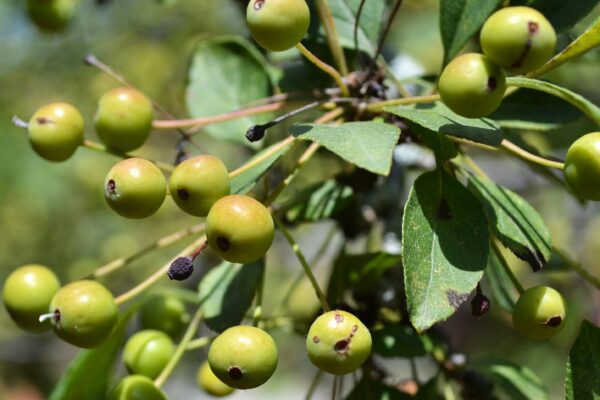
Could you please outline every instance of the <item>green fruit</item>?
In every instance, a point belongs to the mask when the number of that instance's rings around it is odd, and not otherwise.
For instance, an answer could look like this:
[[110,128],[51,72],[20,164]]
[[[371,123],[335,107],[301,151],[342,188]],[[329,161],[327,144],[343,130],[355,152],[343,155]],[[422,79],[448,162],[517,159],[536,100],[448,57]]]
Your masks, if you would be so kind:
[[273,51],[282,51],[290,49],[300,42],[307,32],[310,24],[310,11],[305,0],[251,0],[248,5],[247,10],[247,23],[250,31],[255,40],[262,46],[267,49]]
[[371,353],[372,341],[370,332],[358,318],[347,312],[339,310],[324,313],[314,321],[309,330],[306,341],[307,353],[312,363],[323,371],[337,375],[341,375],[356,371],[367,359]]
[[227,385],[220,380],[212,371],[209,366],[208,361],[202,362],[202,364],[197,373],[197,382],[200,387],[209,394],[216,397],[224,397],[234,392],[235,389]]
[[130,158],[117,163],[110,171],[105,180],[105,198],[110,207],[120,215],[126,218],[139,219],[148,217],[155,213],[163,203],[166,196],[166,181],[164,175],[155,164],[147,160],[139,158]]
[[66,27],[71,20],[75,13],[79,0],[27,0],[27,9],[30,19],[42,30],[50,32],[60,31]]
[[501,102],[506,88],[506,81],[504,71],[484,55],[475,53],[468,53],[460,56],[451,61],[444,69],[439,79],[439,93],[444,104],[456,113],[468,118],[479,118],[487,116],[497,109]]
[[206,230],[207,240],[212,249],[224,259],[234,263],[250,263],[263,257],[272,244],[274,233],[274,223],[269,211],[259,202],[249,196],[239,195],[231,195],[222,198],[216,202],[210,210],[206,219]]
[[582,199],[600,201],[600,132],[592,132],[581,137],[574,142],[568,150],[565,162],[564,175],[566,182],[574,194]]
[[139,375],[132,375],[124,378],[114,387],[108,395],[108,400],[167,400],[167,396],[156,386],[152,380],[147,377]]
[[144,304],[140,311],[142,328],[158,330],[166,333],[172,338],[177,338],[181,333],[189,321],[190,317],[183,302],[175,297],[160,296],[153,299]]
[[179,164],[171,175],[169,183],[169,188],[171,196],[180,209],[192,215],[200,217],[205,217],[214,203],[222,197],[229,195],[230,191],[230,183],[227,168],[218,158],[208,155],[203,155],[188,159]]
[[556,34],[552,26],[543,14],[534,9],[527,7],[520,6],[502,8],[490,16],[482,27],[480,41],[483,53],[496,63],[508,69],[514,73],[521,74],[529,72],[541,66],[553,56],[556,45]]
[[60,289],[60,282],[54,273],[46,267],[39,265],[32,264],[20,267],[11,273],[5,281],[3,289],[3,301],[8,312],[11,317],[19,327],[25,330],[33,332],[41,332],[50,329],[50,324],[48,322],[42,323],[38,320],[40,316],[47,313],[51,301],[56,292]]
[[153,109],[151,101],[143,94],[129,87],[121,87],[108,92],[101,97],[95,117],[95,129],[101,140],[111,148],[121,152],[126,152],[137,149],[145,143],[152,127]]
[[29,122],[28,130],[30,143],[38,155],[48,160],[57,162],[66,160],[71,157],[79,146],[83,143],[84,133],[84,121],[82,115],[76,108],[69,104],[60,102],[58,103],[52,103],[38,109]]
[[249,389],[257,387],[263,384],[271,377],[275,370],[278,362],[278,353],[276,345],[271,336],[261,329],[249,326],[236,326],[226,330],[215,339],[210,348],[208,356],[208,362],[213,373],[223,382],[231,387],[239,389]]
[[71,283],[61,288],[55,295],[50,303],[49,312],[55,314],[50,320],[54,331],[60,338],[69,343],[82,348],[91,348],[100,345],[110,336],[117,321],[118,311],[112,293],[96,281],[83,280]]
[[136,333],[128,340],[124,348],[123,355],[123,360],[126,367],[130,373],[147,376],[152,379],[156,378],[166,366],[175,350],[175,346],[169,336],[163,332],[155,330],[144,330]]
[[563,328],[566,316],[566,302],[560,293],[554,289],[546,286],[537,286],[527,290],[522,293],[515,306],[513,314],[513,322],[515,329],[524,335],[532,339],[539,340],[547,339],[555,335]]

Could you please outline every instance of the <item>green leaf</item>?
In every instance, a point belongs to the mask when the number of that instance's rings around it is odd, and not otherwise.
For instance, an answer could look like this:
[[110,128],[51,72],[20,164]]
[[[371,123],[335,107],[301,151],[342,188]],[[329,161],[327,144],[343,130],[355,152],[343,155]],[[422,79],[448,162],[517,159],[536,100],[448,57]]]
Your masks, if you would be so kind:
[[595,6],[599,4],[599,0],[579,0],[575,1],[553,0],[512,0],[511,6],[523,5],[536,8],[546,16],[557,32],[562,32],[572,27],[580,20],[591,12]]
[[288,210],[286,213],[287,220],[294,223],[316,221],[334,216],[343,210],[351,202],[354,193],[352,188],[339,182],[333,178],[324,182],[318,183],[309,187],[298,194],[291,203],[284,206]]
[[264,272],[264,262],[262,261],[244,265],[225,262],[214,268],[201,280],[199,287],[199,297],[204,315],[204,321],[208,327],[217,332],[221,332],[232,326],[238,325],[251,305]]
[[355,290],[362,293],[370,291],[376,284],[387,270],[397,265],[402,260],[400,256],[382,252],[361,254],[356,255],[342,254],[336,259],[328,286],[327,293],[328,301],[335,303],[341,300],[346,290]]
[[534,272],[540,270],[550,258],[552,251],[551,235],[541,216],[537,212],[528,202],[515,193],[497,184],[490,180],[472,175],[469,179],[469,187],[481,202],[492,230],[502,243],[507,247],[519,258],[529,263]]
[[[359,28],[357,33],[359,49],[371,55],[375,54],[378,39],[381,27],[381,20],[385,11],[386,6],[384,1],[366,1],[364,5],[360,19]],[[340,43],[345,48],[350,49],[354,49],[354,28],[357,14],[361,0],[328,0],[327,2],[332,13]],[[324,31],[321,26],[320,35],[324,37]],[[317,15],[315,11],[313,15]]]
[[274,148],[280,144],[275,144],[255,155],[250,161],[254,160],[263,156],[268,152],[273,151],[270,155],[260,162],[251,168],[243,172],[231,179],[231,193],[244,194],[251,190],[252,188],[261,177],[268,172],[273,165],[283,157],[292,146],[294,142],[290,142],[277,149]]
[[[188,74],[188,84],[186,90],[186,103],[189,114],[195,118],[203,117],[225,113],[241,108],[251,102],[268,96],[271,92],[272,77],[269,71],[267,62],[258,50],[243,38],[236,36],[220,36],[201,40],[197,45]],[[203,130],[216,138],[246,145],[251,145],[245,138],[246,130],[253,125],[267,122],[270,118],[269,113],[258,116],[249,116],[230,121],[206,126]]]
[[556,129],[560,126],[574,121],[584,116],[576,107],[561,99],[542,92],[526,89],[522,89],[505,98],[500,106],[495,112],[490,115],[490,118],[499,123],[503,128],[529,130],[534,130],[543,131]]
[[480,362],[475,365],[475,369],[493,381],[510,399],[517,400],[540,400],[549,399],[548,391],[537,376],[533,371],[523,366],[519,366],[506,361],[494,360]]
[[442,39],[445,51],[444,58],[444,66],[453,58],[454,58],[472,36],[479,31],[481,27],[488,17],[494,12],[501,2],[501,0],[441,0],[440,11],[440,27]]
[[568,102],[572,105],[576,107],[597,124],[600,125],[600,108],[582,96],[567,89],[549,82],[522,77],[509,77],[507,80],[507,85],[536,90],[547,93],[562,99]]
[[424,356],[428,353],[421,339],[411,327],[404,325],[395,325],[393,326],[387,326],[381,329],[376,330],[372,332],[373,348],[373,352],[383,357],[401,357],[408,358]]
[[517,292],[510,278],[507,274],[502,264],[505,260],[501,260],[496,252],[490,249],[490,253],[487,266],[484,275],[488,283],[494,299],[493,305],[497,304],[507,312],[512,314],[517,298]]
[[585,319],[582,323],[579,335],[570,351],[567,363],[566,396],[567,400],[600,400],[600,329]]
[[388,124],[377,122],[351,122],[339,125],[323,125],[307,124],[295,125],[289,128],[290,132],[299,139],[312,141],[318,143],[347,161],[371,172],[382,175],[388,175],[391,168],[393,151],[397,143],[401,131],[396,127]]
[[48,400],[70,400],[93,399],[105,399],[108,392],[114,363],[125,337],[127,325],[137,306],[130,308],[121,314],[120,318],[111,336],[101,346],[87,350],[81,350],[71,362],[67,370],[63,375],[51,394]]
[[418,332],[422,332],[433,325],[450,317],[467,298],[481,278],[488,259],[489,247],[489,231],[483,210],[476,197],[472,194],[455,179],[442,170],[438,170],[421,175],[414,184],[405,207],[402,231],[403,259],[408,310],[411,322]]
[[358,383],[345,398],[345,400],[408,400],[415,398],[392,387],[384,384],[379,381],[372,380],[365,376]]
[[503,133],[501,128],[495,121],[486,118],[478,119],[465,118],[454,113],[440,102],[433,105],[419,105],[415,107],[386,107],[385,111],[392,113],[424,128],[434,132],[457,137],[493,146],[499,146],[503,138]]
[[431,149],[435,154],[437,158],[444,160],[450,160],[458,155],[458,150],[455,144],[446,136],[422,127],[409,121],[408,124],[415,133],[420,136],[425,145]]

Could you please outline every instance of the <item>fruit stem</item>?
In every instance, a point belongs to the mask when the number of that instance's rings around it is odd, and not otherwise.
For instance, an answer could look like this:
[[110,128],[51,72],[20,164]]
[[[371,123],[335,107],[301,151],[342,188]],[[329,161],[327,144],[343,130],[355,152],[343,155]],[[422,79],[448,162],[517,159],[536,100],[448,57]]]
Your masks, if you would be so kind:
[[536,164],[547,167],[562,170],[564,169],[564,163],[556,161],[549,160],[545,158],[530,153],[511,142],[506,139],[504,139],[501,144],[501,148],[502,147],[509,152],[519,157]]
[[312,399],[317,388],[320,382],[323,375],[323,371],[320,369],[318,369],[305,396],[305,400],[310,400]]
[[214,339],[217,336],[212,336],[210,337],[203,337],[192,340],[187,344],[186,351],[191,351],[201,349],[205,347],[211,343]]
[[284,103],[282,102],[268,104],[244,108],[226,113],[212,116],[188,119],[164,120],[153,120],[153,129],[159,129],[187,128],[189,127],[200,128],[211,124],[228,121],[248,116],[271,112],[283,108]]
[[174,260],[180,257],[186,257],[195,252],[199,246],[206,246],[207,244],[205,235],[204,235],[189,245],[157,271],[145,280],[133,288],[116,298],[114,302],[118,305],[121,305],[137,296],[164,278]]
[[502,254],[500,249],[493,238],[490,243],[493,250],[496,254],[501,264],[509,278],[513,284],[518,293],[521,294],[525,291],[523,287],[516,277]]
[[327,0],[316,0],[315,4],[319,15],[320,20],[325,32],[328,44],[334,59],[342,75],[347,75],[349,71],[347,63],[343,49],[340,43],[334,19],[331,10],[328,5]]
[[295,138],[292,136],[290,136],[273,145],[263,152],[256,157],[251,159],[246,163],[238,168],[234,170],[229,173],[229,178],[232,179],[251,169],[257,165],[261,163],[283,148],[289,145],[294,142]]
[[292,249],[301,265],[315,292],[319,300],[324,311],[329,312],[330,308],[325,295],[319,286],[317,281],[307,261],[298,244],[294,239],[290,232],[283,224],[278,217],[274,215],[273,218],[280,231],[281,231],[292,248]]
[[194,234],[202,232],[204,229],[204,224],[198,224],[173,233],[166,236],[128,256],[116,259],[100,267],[90,274],[81,279],[97,279],[128,265],[134,261],[153,251],[169,246]]
[[553,246],[553,251],[567,266],[573,270],[582,278],[590,284],[600,290],[600,280],[596,277],[591,275],[588,271],[584,269],[582,265],[575,261],[568,255],[563,251]]
[[582,96],[563,87],[544,81],[522,77],[508,77],[506,81],[507,86],[530,89],[540,91],[557,97],[569,103],[577,108],[597,124],[600,125],[600,108]]
[[186,331],[171,358],[158,377],[154,381],[155,385],[160,388],[165,383],[181,359],[183,355],[188,348],[188,346],[196,332],[203,316],[203,311],[202,307],[199,307],[188,326]]
[[308,50],[305,46],[299,43],[295,46],[307,59],[320,69],[329,75],[334,79],[341,90],[343,97],[349,97],[350,93],[348,87],[344,81],[340,73],[334,68],[328,64],[321,60],[315,55]]
[[256,292],[256,302],[255,307],[253,313],[253,326],[258,327],[258,326],[263,314],[263,298],[265,279],[265,269],[263,268],[258,286]]
[[418,96],[395,99],[371,103],[366,107],[366,111],[375,113],[382,112],[386,106],[395,106],[415,104],[426,103],[432,103],[440,100],[439,94],[434,94],[432,95]]
[[[128,153],[122,153],[112,150],[103,144],[86,139],[83,143],[82,147],[107,154],[113,155],[123,159],[133,158],[137,156],[135,156]],[[164,172],[170,173],[174,170],[174,166],[165,162],[148,160],[155,164],[160,169]]]
[[29,124],[25,121],[19,118],[18,116],[14,115],[12,118],[12,123],[16,126],[20,128],[25,128],[26,130],[29,126]]

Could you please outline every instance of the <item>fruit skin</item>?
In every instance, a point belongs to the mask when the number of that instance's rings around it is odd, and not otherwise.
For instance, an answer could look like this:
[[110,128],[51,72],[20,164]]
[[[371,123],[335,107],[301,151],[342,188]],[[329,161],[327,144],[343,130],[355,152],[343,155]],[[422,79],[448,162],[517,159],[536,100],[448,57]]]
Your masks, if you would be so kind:
[[146,376],[152,379],[156,378],[167,364],[175,350],[175,346],[172,340],[166,333],[155,330],[144,330],[138,332],[131,336],[124,347],[123,356],[123,360],[126,367],[130,373],[142,375]]
[[110,336],[117,321],[118,311],[112,294],[102,285],[94,281],[84,280],[71,283],[61,288],[55,295],[50,303],[49,312],[55,313],[55,317],[50,319],[54,332],[63,340],[73,345],[84,348],[91,348],[100,345]]
[[198,370],[197,375],[197,382],[200,387],[209,394],[216,397],[224,397],[234,392],[235,389],[227,385],[220,380],[212,371],[209,366],[208,361],[204,361]]
[[539,340],[547,339],[555,335],[562,329],[565,324],[566,312],[566,302],[560,293],[551,287],[543,286],[537,286],[529,289],[522,293],[515,306],[513,314],[513,322],[515,329],[524,335],[532,339]]
[[96,131],[101,140],[111,148],[121,152],[126,152],[137,149],[144,144],[152,127],[153,111],[152,103],[146,96],[132,88],[123,87],[112,90],[104,94],[100,99],[94,122]]
[[149,329],[158,330],[164,332],[174,339],[180,335],[190,319],[190,317],[183,302],[177,298],[164,296],[160,296],[153,299],[144,304],[140,311],[141,324],[144,329]]
[[444,69],[439,80],[439,93],[444,104],[454,112],[468,118],[480,118],[491,114],[501,103],[506,87],[506,81],[504,71],[484,55],[476,53],[466,53],[452,60]]
[[212,205],[219,199],[230,194],[230,182],[227,169],[220,159],[209,155],[203,155],[191,158],[184,161],[177,166],[170,177],[169,188],[172,198],[180,209],[194,216],[205,217],[208,213]]
[[131,375],[124,378],[112,389],[108,395],[108,400],[167,400],[167,396],[158,388],[150,378],[140,375]]
[[506,68],[512,73],[523,74],[532,71],[541,66],[553,56],[556,45],[556,32],[545,16],[533,8],[519,6],[502,8],[490,16],[482,27],[480,41],[483,53],[496,63]]
[[600,201],[600,132],[592,132],[581,137],[572,144],[568,150],[565,162],[564,175],[566,182],[575,195],[582,199]]
[[316,319],[310,327],[306,341],[307,353],[312,363],[323,371],[336,375],[342,375],[355,371],[364,363],[371,353],[372,341],[370,332],[360,320],[352,314],[341,310],[327,312]]
[[3,289],[3,302],[10,316],[21,329],[32,332],[42,332],[52,328],[48,322],[43,323],[39,322],[40,315],[46,314],[52,299],[55,294],[60,288],[60,282],[54,273],[48,268],[44,266],[35,264],[29,264],[18,268],[9,275],[4,284]]
[[256,41],[262,46],[268,50],[273,51],[282,51],[290,49],[300,42],[307,32],[310,24],[310,11],[305,0],[251,0],[247,7],[247,22],[249,30]]
[[263,384],[271,377],[275,370],[278,362],[278,352],[275,343],[269,334],[262,329],[250,326],[235,326],[224,331],[213,341],[208,354],[208,362],[213,373],[223,382],[231,387],[239,389],[249,389],[257,387]]
[[36,153],[47,160],[57,162],[64,161],[71,157],[79,146],[83,143],[84,135],[84,120],[80,112],[73,106],[67,103],[61,102],[46,105],[37,110],[30,120],[28,129],[30,142]]
[[224,259],[234,263],[250,263],[263,257],[271,245],[274,237],[274,225],[272,217],[266,207],[251,197],[242,195],[231,195],[222,198],[213,205],[206,219],[206,230],[207,240],[212,249]]
[[79,2],[79,0],[27,0],[27,11],[30,18],[41,30],[49,32],[57,32],[62,30],[66,27],[73,17]]
[[117,163],[109,172],[105,180],[105,198],[109,206],[122,217],[133,219],[139,219],[148,217],[155,213],[163,203],[166,196],[166,181],[164,175],[156,165],[147,160],[139,158],[130,158]]

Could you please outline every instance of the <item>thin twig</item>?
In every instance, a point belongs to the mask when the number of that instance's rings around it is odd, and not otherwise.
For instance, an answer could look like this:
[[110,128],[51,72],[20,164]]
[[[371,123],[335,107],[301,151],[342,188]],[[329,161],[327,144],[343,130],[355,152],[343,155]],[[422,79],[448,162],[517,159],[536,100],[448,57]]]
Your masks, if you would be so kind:
[[328,64],[321,60],[315,55],[308,50],[305,46],[299,43],[295,46],[302,54],[304,56],[316,66],[324,72],[331,76],[334,79],[341,90],[343,97],[349,97],[350,93],[348,87],[344,81],[342,75],[334,68]]

